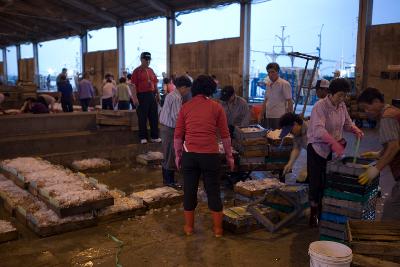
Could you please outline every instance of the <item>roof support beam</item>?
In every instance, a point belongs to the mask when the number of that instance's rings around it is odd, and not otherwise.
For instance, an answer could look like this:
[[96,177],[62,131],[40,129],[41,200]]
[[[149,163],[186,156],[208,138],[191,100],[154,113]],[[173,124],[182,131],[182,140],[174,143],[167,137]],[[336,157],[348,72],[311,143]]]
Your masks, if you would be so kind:
[[118,23],[119,19],[118,17],[110,13],[101,10],[96,7],[84,2],[85,1],[73,0],[61,0],[61,2],[63,2],[68,5],[72,6],[76,8],[86,12],[97,16],[105,20],[113,23],[116,24]]
[[161,12],[166,16],[168,17],[170,16],[171,8],[169,6],[158,0],[140,0],[144,3],[148,5]]

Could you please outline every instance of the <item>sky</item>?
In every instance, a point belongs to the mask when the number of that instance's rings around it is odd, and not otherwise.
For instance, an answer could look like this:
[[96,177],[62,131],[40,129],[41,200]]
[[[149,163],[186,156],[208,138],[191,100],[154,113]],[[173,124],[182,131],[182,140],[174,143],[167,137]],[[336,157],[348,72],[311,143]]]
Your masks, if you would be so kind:
[[[358,0],[273,0],[252,5],[251,24],[251,51],[250,73],[254,76],[261,72],[265,72],[265,66],[272,60],[264,54],[273,50],[273,46],[280,46],[280,41],[275,35],[281,35],[281,26],[285,26],[285,36],[289,36],[285,42],[286,46],[293,46],[293,50],[304,53],[317,54],[317,48],[319,44],[318,36],[321,30],[321,56],[323,60],[321,67],[322,74],[330,74],[336,69],[355,61],[355,53],[357,33]],[[176,43],[192,42],[233,37],[239,37],[240,19],[240,4],[231,5],[187,14],[177,14],[177,20],[182,23],[176,27]],[[160,18],[148,21],[132,23],[125,25],[125,58],[126,66],[130,71],[139,64],[139,57],[141,52],[148,51],[152,53],[153,58],[151,65],[159,77],[166,69],[166,18]],[[77,36],[39,43],[39,73],[45,75],[59,73],[63,67],[80,72],[80,40]],[[373,24],[400,22],[400,0],[375,0],[373,11]],[[88,39],[88,50],[91,51],[117,49],[116,27],[89,32]],[[13,75],[17,74],[16,53],[15,47],[7,47],[8,74]],[[32,45],[22,45],[21,50],[22,57],[32,57]],[[277,62],[284,66],[290,66],[290,61],[288,57],[278,57]],[[304,62],[296,59],[295,66],[304,67]],[[280,51],[280,47],[276,47],[274,51]]]

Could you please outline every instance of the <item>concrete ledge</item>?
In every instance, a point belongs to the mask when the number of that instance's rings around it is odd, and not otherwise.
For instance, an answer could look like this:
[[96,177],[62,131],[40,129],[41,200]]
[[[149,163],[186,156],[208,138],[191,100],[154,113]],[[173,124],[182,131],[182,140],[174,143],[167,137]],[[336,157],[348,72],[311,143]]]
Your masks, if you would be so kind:
[[0,117],[0,136],[4,137],[20,135],[31,135],[45,133],[49,133],[73,131],[88,131],[97,129],[96,120],[96,112],[74,112],[72,113],[37,114],[31,114],[9,115]]
[[113,167],[120,167],[129,164],[129,165],[136,162],[136,156],[140,154],[145,153],[149,151],[161,151],[161,143],[149,143],[147,144],[131,144],[124,146],[118,146],[98,148],[94,148],[90,150],[86,150],[76,151],[65,153],[55,153],[40,155],[45,159],[55,164],[60,164],[66,166],[70,166],[74,160],[79,160],[83,159],[96,157],[105,158],[111,161]]
[[77,151],[87,151],[99,148],[101,149],[107,147],[121,146],[139,143],[137,132],[133,132],[129,130],[123,131],[86,131],[66,133],[60,133],[25,136],[18,136],[2,138],[0,140],[0,159],[22,156],[35,156],[52,153],[65,153]]

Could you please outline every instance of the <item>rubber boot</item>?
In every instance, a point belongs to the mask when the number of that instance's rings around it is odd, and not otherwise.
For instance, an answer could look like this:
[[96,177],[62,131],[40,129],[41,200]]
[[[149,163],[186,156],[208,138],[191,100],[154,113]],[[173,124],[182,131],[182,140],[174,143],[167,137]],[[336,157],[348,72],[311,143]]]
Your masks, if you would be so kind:
[[319,220],[318,218],[319,210],[318,206],[311,206],[310,209],[311,209],[310,214],[309,226],[312,228],[314,228],[318,227]]
[[185,224],[184,227],[184,233],[188,236],[193,234],[194,224],[194,211],[184,211]]
[[213,228],[215,237],[222,237],[223,233],[223,229],[222,224],[223,214],[221,210],[221,212],[217,212],[211,211],[213,219]]

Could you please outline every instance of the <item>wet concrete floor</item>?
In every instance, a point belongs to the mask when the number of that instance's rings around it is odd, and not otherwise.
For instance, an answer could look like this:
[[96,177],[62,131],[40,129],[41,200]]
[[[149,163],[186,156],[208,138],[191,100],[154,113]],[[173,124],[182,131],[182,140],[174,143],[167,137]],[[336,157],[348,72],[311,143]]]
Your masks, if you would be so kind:
[[[40,238],[11,218],[0,208],[0,219],[8,219],[15,222],[21,234],[20,240],[5,243],[0,245],[0,267],[31,266],[82,266],[86,267],[95,266],[116,266],[116,256],[119,250],[118,244],[107,236],[113,235],[124,243],[118,258],[121,265],[125,266],[309,266],[309,259],[307,253],[309,244],[313,241],[318,240],[318,230],[308,228],[306,217],[296,223],[273,234],[265,230],[259,230],[244,234],[234,234],[226,232],[223,238],[217,239],[213,237],[211,218],[205,202],[200,201],[196,214],[195,225],[195,235],[187,237],[182,234],[183,217],[182,207],[178,205],[150,211],[145,216],[108,223],[89,228],[45,238]],[[117,188],[128,193],[154,187],[161,186],[162,182],[160,168],[154,167],[128,167],[105,173],[91,175],[112,188]],[[368,130],[365,138],[362,142],[360,152],[379,148],[376,131]],[[382,194],[385,199],[394,183],[389,170],[384,170],[381,180]],[[224,189],[224,206],[233,206],[232,193],[229,189]],[[350,135],[346,135],[349,144],[346,150],[347,155],[352,155],[354,140]],[[295,167],[295,173],[305,161],[304,152]]]

